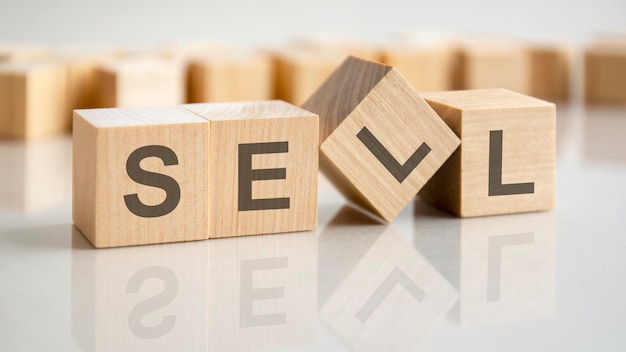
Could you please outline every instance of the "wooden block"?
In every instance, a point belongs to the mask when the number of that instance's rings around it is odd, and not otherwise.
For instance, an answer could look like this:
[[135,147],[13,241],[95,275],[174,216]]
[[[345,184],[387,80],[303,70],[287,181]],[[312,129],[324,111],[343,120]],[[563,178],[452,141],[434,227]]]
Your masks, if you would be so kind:
[[208,195],[210,212],[209,238],[214,238],[310,230],[317,227],[318,131],[319,120],[317,115],[281,101],[198,104],[184,105],[185,108],[209,120],[211,126]]
[[159,53],[166,57],[182,59],[189,59],[198,57],[217,56],[223,56],[232,55],[233,49],[230,45],[216,41],[204,40],[177,40],[175,41],[171,41],[161,44],[157,49]]
[[99,65],[97,72],[97,77],[99,86],[98,93],[98,105],[102,107],[110,107],[162,106],[182,104],[185,100],[185,76],[183,63],[173,59],[147,58],[116,60]]
[[530,94],[530,85],[529,81],[530,69],[527,47],[522,43],[514,40],[500,39],[487,39],[483,38],[468,40],[462,43],[459,61],[457,84],[453,89],[476,89],[503,88],[524,94]]
[[462,145],[429,182],[420,193],[423,199],[459,216],[466,217],[546,210],[553,208],[555,192],[555,127],[556,113],[554,104],[503,89],[419,93],[433,108],[462,140]]
[[66,69],[63,64],[55,62],[38,62],[36,63],[8,63],[0,64],[0,137],[4,137],[24,139],[61,133],[68,129],[71,120],[66,113]]
[[273,70],[271,58],[265,55],[257,54],[249,54],[238,56],[214,56],[192,59],[189,64],[190,76],[190,82],[189,101],[193,103],[262,100],[270,100],[273,96]]
[[382,62],[396,68],[417,91],[432,90],[447,90],[453,88],[454,80],[455,66],[457,59],[457,47],[450,43],[444,42],[442,43],[401,43],[389,45],[384,48],[382,58]]
[[320,115],[320,168],[334,185],[350,200],[388,221],[394,218],[459,145],[459,140],[454,134],[402,76],[397,70],[389,66],[349,57],[302,107]]
[[532,96],[553,101],[566,101],[569,97],[570,90],[571,60],[571,51],[569,47],[561,45],[551,44],[533,44],[529,46],[530,74],[530,91]]
[[347,36],[337,35],[320,35],[310,34],[308,35],[300,35],[291,39],[289,46],[293,49],[309,53],[323,53],[338,54],[344,56],[354,56],[363,59],[377,62],[381,60],[381,50],[377,46],[359,39]]
[[74,113],[73,168],[73,222],[96,248],[208,239],[208,227],[209,143],[209,123],[204,119],[181,107],[134,108],[79,110]]
[[71,321],[71,334],[82,351],[171,351],[179,349],[183,342],[188,351],[207,351],[210,338],[208,332],[209,297],[208,292],[210,286],[208,242],[177,243],[164,246],[144,246],[95,250],[76,228],[72,226],[71,242],[71,298],[67,297],[71,312],[67,312]]
[[315,232],[303,232],[268,236],[251,236],[208,241],[209,257],[209,289],[208,304],[209,308],[208,351],[244,351],[278,349],[290,347],[312,345],[316,344],[317,316],[317,237]]
[[587,48],[585,52],[585,96],[587,101],[593,103],[601,103],[622,104],[626,103],[626,39],[623,45],[616,43],[598,43]]
[[[374,226],[362,223],[338,223],[333,220],[319,238],[319,250],[325,247],[332,251],[333,245],[340,244],[333,234],[342,237],[344,231],[354,231],[355,227],[361,229],[358,237],[365,236],[369,248],[353,238],[349,251],[339,252],[349,257],[342,255],[333,262],[332,269],[320,275],[321,285],[331,284],[326,276],[334,277],[339,273],[346,275],[333,287],[320,287],[321,292],[330,292],[330,296],[320,305],[319,311],[320,319],[346,340],[355,351],[414,351],[429,332],[433,331],[457,300],[459,294],[434,267],[395,231],[392,226]],[[360,257],[354,257],[353,246],[357,246],[359,253],[362,247],[366,252]],[[347,216],[343,208],[338,216]],[[323,242],[331,241],[330,246]]]
[[6,43],[0,43],[0,62],[33,62],[45,60],[48,58],[49,53],[46,47],[34,45],[26,45]]
[[461,223],[460,244],[460,298],[459,321],[462,326],[480,326],[549,318],[555,315],[555,243],[554,214],[550,212],[542,213],[466,219]]
[[334,53],[309,53],[301,51],[289,50],[281,50],[274,53],[275,77],[275,97],[296,105],[301,105],[332,73],[341,63],[345,59],[345,55]]
[[49,209],[60,204],[66,204],[71,197],[71,148],[72,144],[70,136],[65,135],[37,139],[26,142],[22,141],[6,140],[0,140],[0,165],[4,165],[2,173],[2,183],[0,183],[0,208],[4,210],[10,210],[25,214],[35,214]]

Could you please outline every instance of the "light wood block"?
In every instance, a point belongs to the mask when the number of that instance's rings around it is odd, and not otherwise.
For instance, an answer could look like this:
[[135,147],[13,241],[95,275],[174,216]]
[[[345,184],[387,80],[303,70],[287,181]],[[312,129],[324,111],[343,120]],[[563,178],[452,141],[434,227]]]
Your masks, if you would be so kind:
[[55,62],[40,62],[36,63],[8,63],[0,64],[0,137],[24,139],[61,133],[66,130],[70,124],[70,119],[67,115],[66,104],[66,68],[63,64]]
[[158,48],[158,52],[167,57],[183,59],[189,59],[199,57],[232,55],[233,49],[230,45],[216,41],[206,40],[177,40],[175,41],[171,41],[161,44]]
[[281,101],[221,103],[184,105],[186,109],[209,120],[211,127],[209,142],[210,151],[208,197],[210,212],[209,238],[214,238],[310,230],[317,227],[318,131],[319,119],[317,115]]
[[34,62],[48,59],[49,53],[46,47],[34,45],[24,45],[8,43],[0,43],[0,62]]
[[354,38],[349,36],[320,34],[310,34],[308,35],[300,35],[291,39],[289,46],[293,49],[310,53],[323,53],[338,54],[344,56],[354,56],[363,59],[377,62],[381,60],[381,51],[379,47],[358,38]]
[[588,102],[597,103],[603,103],[622,104],[626,103],[626,39],[622,45],[616,42],[608,43],[598,43],[587,48],[585,52],[585,97]]
[[158,106],[175,105],[184,103],[186,95],[185,88],[185,75],[184,66],[181,61],[173,59],[145,58],[136,58],[110,61],[101,65],[97,68],[98,90],[98,105],[106,108],[121,107]]
[[274,57],[275,73],[275,97],[296,105],[300,105],[315,92],[318,87],[324,82],[341,63],[345,58],[345,54],[329,53],[316,53],[291,50],[280,50],[273,53]]
[[273,78],[274,78],[272,62],[269,56],[258,54],[249,54],[237,56],[216,56],[192,59],[189,64],[190,80],[189,102],[193,103],[262,100],[272,99],[274,92]]
[[349,57],[302,107],[320,115],[320,168],[329,179],[348,199],[388,221],[394,218],[459,145],[459,140],[441,119],[417,93],[398,71],[389,66]]
[[[350,346],[359,351],[415,351],[427,334],[434,330],[456,301],[459,295],[456,289],[421,255],[390,226],[378,226],[363,222],[343,222],[347,217],[358,218],[342,209],[319,237],[319,247],[321,258],[335,259],[331,264],[320,261],[320,265],[329,266],[332,274],[320,278],[320,292],[329,292],[329,296],[321,302],[319,310],[320,319],[347,341]],[[365,243],[346,239],[345,232],[356,232],[360,230],[357,235],[365,237]],[[340,254],[340,258],[328,258],[332,252]],[[349,250],[341,251],[347,245]],[[325,249],[330,253],[321,253]]]
[[503,89],[439,92],[419,93],[434,109],[461,139],[462,145],[429,182],[420,193],[423,199],[461,217],[467,217],[546,210],[554,208],[555,186],[556,113],[554,104]]
[[315,232],[307,232],[262,236],[251,236],[208,241],[209,265],[209,293],[208,297],[209,317],[208,335],[209,343],[208,351],[246,351],[276,349],[298,346],[312,345],[316,344],[317,316],[317,237]]
[[503,88],[524,94],[530,94],[530,83],[529,79],[530,69],[528,50],[524,44],[515,40],[479,38],[465,41],[461,44],[457,82],[454,89],[478,89]]
[[209,297],[208,292],[210,286],[208,242],[177,243],[164,246],[144,246],[99,250],[95,250],[76,228],[72,226],[71,241],[71,300],[68,296],[68,316],[71,320],[71,334],[82,351],[171,351],[179,349],[183,340],[186,348],[191,351],[207,351],[210,338],[208,332]]
[[571,50],[568,46],[553,44],[529,44],[530,76],[530,90],[532,96],[553,101],[564,101],[568,100],[570,92],[571,60]]
[[453,89],[455,69],[458,55],[456,47],[450,43],[431,43],[427,44],[411,43],[400,43],[386,46],[383,51],[382,60],[385,64],[395,67],[417,91],[434,90],[446,90]]
[[73,164],[73,222],[96,248],[208,239],[209,137],[209,125],[208,121],[181,107],[160,108],[134,108],[78,110],[74,113]]

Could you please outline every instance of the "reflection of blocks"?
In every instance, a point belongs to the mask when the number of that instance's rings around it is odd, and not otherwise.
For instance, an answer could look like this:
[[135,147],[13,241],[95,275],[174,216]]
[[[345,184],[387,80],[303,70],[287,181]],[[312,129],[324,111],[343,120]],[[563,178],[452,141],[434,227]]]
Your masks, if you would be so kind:
[[211,56],[194,58],[191,62],[189,68],[190,89],[189,96],[189,101],[194,103],[209,102],[264,100],[271,99],[273,95],[273,69],[269,56],[251,54],[247,56]]
[[317,265],[316,234],[311,232],[303,233],[223,239],[216,241],[209,241],[209,322],[209,351],[238,351],[261,350],[314,344],[316,339],[317,313],[316,307],[317,287]]
[[0,137],[7,137],[25,139],[46,135],[56,134],[67,130],[70,124],[70,118],[66,112],[66,71],[64,65],[57,63],[6,63],[0,65]]
[[209,120],[211,131],[209,140],[211,153],[209,165],[209,238],[264,234],[272,233],[311,230],[317,226],[318,129],[318,116],[302,109],[280,101],[200,104],[184,105],[187,109]]
[[459,140],[425,101],[419,97],[407,81],[392,67],[350,57],[346,60],[302,107],[320,115],[321,168],[324,173],[348,199],[389,221],[394,218],[459,145]]
[[424,337],[435,328],[457,299],[458,293],[435,269],[391,228],[387,228],[381,235],[376,228],[377,239],[365,254],[357,263],[346,263],[344,259],[339,261],[338,270],[343,271],[348,264],[353,265],[349,273],[320,308],[320,318],[329,325],[358,351],[387,351],[391,350],[404,351],[415,350]]
[[80,110],[75,111],[73,151],[73,219],[75,224],[96,247],[105,247],[207,239],[208,230],[208,201],[207,196],[209,161],[209,125],[206,120],[181,107],[143,108]]
[[585,93],[587,101],[601,103],[626,103],[626,39],[620,44],[616,43],[608,44],[597,44],[586,49],[585,56]]
[[464,219],[461,224],[461,280],[460,321],[463,326],[493,324],[549,317],[554,314],[555,277],[554,256],[554,217],[552,213],[539,213],[538,214],[512,215],[503,217]]
[[71,316],[72,334],[83,351],[169,351],[178,350],[184,340],[185,349],[191,351],[206,351],[208,347],[208,295],[209,279],[208,251],[206,242],[180,243],[164,246],[144,246],[103,250],[94,250],[74,227],[72,235],[71,268]]
[[547,210],[554,206],[555,159],[555,108],[554,104],[502,89],[422,93],[422,95],[462,140],[462,145],[424,188],[420,194],[423,199],[459,216],[464,217]]
[[145,58],[139,58],[113,61],[100,65],[97,71],[99,88],[98,95],[99,106],[104,107],[162,106],[181,104],[185,102],[185,86],[184,67],[180,61],[172,59]]

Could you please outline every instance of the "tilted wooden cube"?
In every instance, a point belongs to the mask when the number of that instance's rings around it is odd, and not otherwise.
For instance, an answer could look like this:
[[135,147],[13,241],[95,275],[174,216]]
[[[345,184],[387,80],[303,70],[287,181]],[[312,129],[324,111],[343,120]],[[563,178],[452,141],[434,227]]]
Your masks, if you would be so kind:
[[34,62],[32,63],[6,63],[0,64],[0,137],[24,139],[46,135],[57,134],[67,130],[70,124],[70,118],[67,114],[66,105],[66,69],[63,64],[56,62]]
[[97,68],[98,92],[98,106],[107,108],[122,107],[157,106],[175,105],[184,103],[186,95],[185,86],[185,72],[183,63],[175,59],[165,59],[154,57],[137,57],[110,61],[102,64]]
[[423,199],[461,217],[468,217],[547,210],[553,208],[555,192],[555,133],[556,113],[554,104],[503,89],[419,93],[433,108],[461,139],[462,145],[419,193]]
[[597,103],[614,103],[622,104],[626,103],[626,38],[621,42],[616,39],[611,42],[606,41],[597,43],[587,48],[585,54],[585,97],[588,102]]
[[161,108],[134,108],[78,110],[74,113],[73,154],[73,219],[75,224],[95,247],[109,247],[207,239],[208,235],[209,137],[209,124],[207,120],[181,107]]
[[281,101],[198,104],[188,104],[185,108],[209,120],[211,126],[210,139],[209,185],[208,194],[210,212],[209,238],[213,238],[310,230],[317,227],[318,130],[319,120],[317,115]]
[[415,91],[396,69],[386,65],[349,57],[302,107],[320,115],[320,167],[323,172],[348,199],[390,222],[399,213],[459,145],[459,140],[435,112]]
[[271,58],[266,55],[249,53],[251,54],[197,57],[191,60],[189,66],[189,85],[188,100],[193,103],[262,100],[267,100],[273,98],[273,70]]

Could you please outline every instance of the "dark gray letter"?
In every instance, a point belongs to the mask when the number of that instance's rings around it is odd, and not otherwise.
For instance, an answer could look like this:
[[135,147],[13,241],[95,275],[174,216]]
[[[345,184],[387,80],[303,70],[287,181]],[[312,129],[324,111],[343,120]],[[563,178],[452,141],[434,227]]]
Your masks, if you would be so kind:
[[534,183],[502,184],[502,169],[503,147],[503,130],[497,130],[495,131],[490,131],[489,171],[489,188],[488,195],[491,196],[505,195],[522,194],[530,194],[534,193]]
[[288,153],[288,142],[283,142],[239,144],[238,149],[238,183],[239,187],[238,200],[238,211],[262,210],[275,209],[290,209],[290,198],[252,199],[252,181],[259,180],[286,179],[286,168],[252,170],[252,154]]
[[127,173],[132,180],[140,184],[151,186],[163,189],[166,193],[166,198],[161,204],[153,206],[146,205],[141,202],[137,194],[125,195],[124,200],[127,207],[132,213],[138,216],[147,218],[164,216],[173,211],[177,206],[180,200],[180,188],[177,182],[172,178],[166,175],[146,171],[140,168],[140,162],[147,157],[157,157],[161,159],[165,166],[174,165],[178,165],[178,160],[176,155],[171,149],[164,146],[156,145],[152,145],[139,148],[132,152],[128,158],[126,166]]

